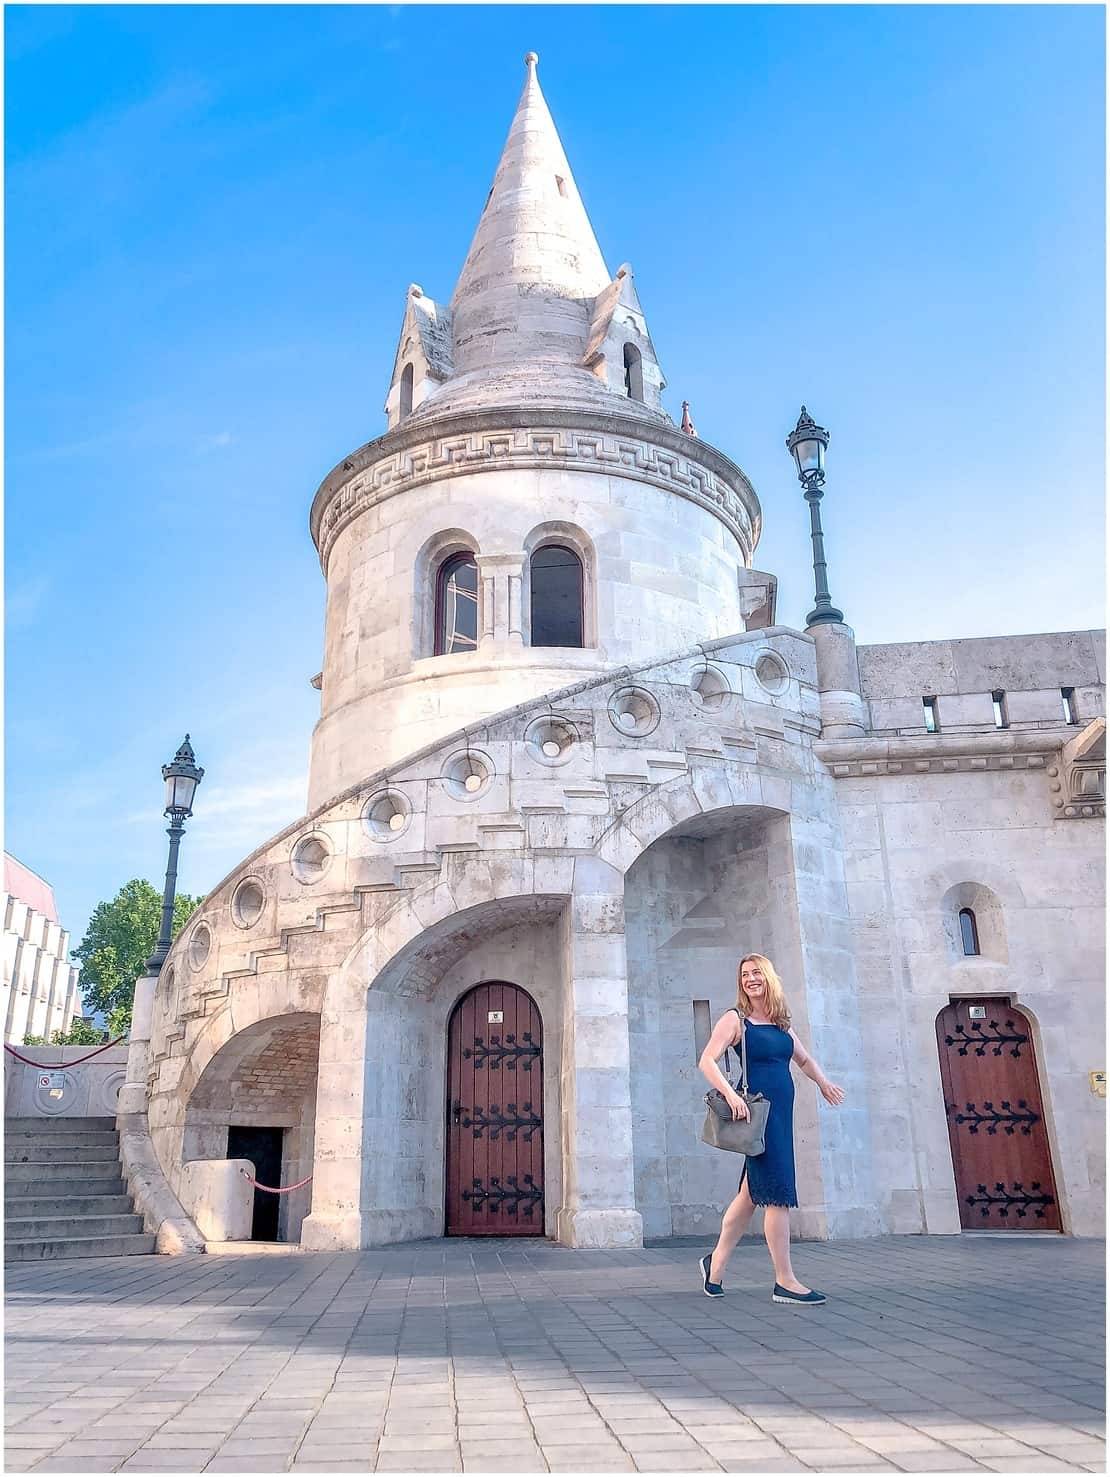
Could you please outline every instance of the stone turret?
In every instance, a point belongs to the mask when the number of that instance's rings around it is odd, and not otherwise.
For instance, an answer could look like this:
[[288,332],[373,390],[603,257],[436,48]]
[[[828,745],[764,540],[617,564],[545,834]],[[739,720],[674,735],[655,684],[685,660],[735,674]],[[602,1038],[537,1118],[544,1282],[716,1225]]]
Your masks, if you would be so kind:
[[[386,406],[388,432],[347,457],[324,481],[313,503],[311,526],[329,588],[320,718],[314,738],[309,800],[317,806],[376,769],[465,724],[477,724],[514,703],[650,656],[661,649],[744,631],[749,566],[760,532],[760,508],[752,486],[737,466],[708,443],[679,430],[660,403],[665,383],[631,268],[607,269],[538,80],[535,53],[529,53],[526,82],[474,236],[448,305],[410,286]],[[535,614],[532,573],[537,552],[555,547],[580,586],[576,636],[557,645]],[[438,638],[444,606],[443,571],[448,560],[474,561],[465,591],[449,590],[477,613],[464,650]]]

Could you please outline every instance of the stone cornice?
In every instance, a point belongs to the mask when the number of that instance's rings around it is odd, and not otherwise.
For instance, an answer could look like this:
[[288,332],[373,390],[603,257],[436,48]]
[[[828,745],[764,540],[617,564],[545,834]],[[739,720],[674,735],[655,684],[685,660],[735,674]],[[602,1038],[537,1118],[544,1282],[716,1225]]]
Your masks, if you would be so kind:
[[736,538],[747,560],[756,546],[761,529],[760,503],[744,472],[708,443],[688,436],[667,423],[617,414],[532,407],[500,408],[408,423],[359,448],[328,474],[315,495],[310,514],[310,530],[325,572],[331,547],[341,530],[368,508],[409,489],[473,472],[554,467],[609,475],[620,472],[685,498],[715,515]]
[[817,741],[812,748],[835,779],[977,770],[1044,769],[1050,755],[1057,754],[1074,730],[1052,728],[1023,731],[1017,730],[877,738],[865,737]]

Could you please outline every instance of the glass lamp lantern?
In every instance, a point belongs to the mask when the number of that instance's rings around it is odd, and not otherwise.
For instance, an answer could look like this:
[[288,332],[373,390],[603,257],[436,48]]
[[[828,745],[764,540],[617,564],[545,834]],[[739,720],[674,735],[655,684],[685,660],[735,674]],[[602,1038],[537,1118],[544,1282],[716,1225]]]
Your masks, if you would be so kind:
[[188,733],[171,763],[161,768],[166,788],[165,815],[180,819],[187,819],[191,814],[195,791],[204,774],[204,769],[196,765]]
[[824,474],[824,455],[829,439],[829,433],[816,423],[803,405],[795,428],[785,442],[794,457],[799,477],[803,484],[815,479],[822,479]]

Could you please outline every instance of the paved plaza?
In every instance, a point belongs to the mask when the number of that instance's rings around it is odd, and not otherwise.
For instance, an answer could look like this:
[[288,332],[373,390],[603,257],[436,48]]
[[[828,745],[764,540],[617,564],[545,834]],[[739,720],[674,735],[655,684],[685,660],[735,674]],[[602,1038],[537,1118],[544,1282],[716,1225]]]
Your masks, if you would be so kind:
[[641,1251],[573,1251],[536,1241],[434,1241],[362,1253],[135,1258],[14,1265],[7,1271],[7,1469],[44,1472],[514,1471],[1029,1471],[1103,1470],[1103,1243],[1051,1237],[903,1237],[801,1245],[795,1258],[800,1274],[830,1294],[828,1306],[805,1310],[771,1305],[769,1263],[761,1242],[741,1246],[729,1271],[727,1297],[713,1301],[701,1295],[695,1258],[703,1248],[672,1243]]

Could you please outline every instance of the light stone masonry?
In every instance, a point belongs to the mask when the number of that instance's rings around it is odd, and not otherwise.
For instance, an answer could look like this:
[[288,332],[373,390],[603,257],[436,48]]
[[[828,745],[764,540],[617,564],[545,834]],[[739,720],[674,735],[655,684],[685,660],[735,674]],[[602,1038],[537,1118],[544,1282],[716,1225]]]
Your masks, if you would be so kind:
[[[798,1033],[848,1097],[834,1110],[799,1076],[795,1117],[800,1235],[817,1240],[958,1232],[972,1225],[965,1153],[989,1156],[975,1172],[1024,1213],[1046,1197],[1065,1234],[1091,1236],[1102,1230],[1105,1103],[1091,1074],[1103,1070],[1102,935],[1105,732],[1102,638],[1094,631],[862,647],[842,620],[800,632],[775,623],[775,577],[752,568],[763,516],[753,486],[732,459],[671,421],[660,399],[665,382],[631,268],[607,269],[530,62],[504,153],[450,302],[409,287],[386,405],[388,430],[340,462],[318,489],[309,520],[327,587],[320,717],[313,736],[307,809],[209,892],[153,982],[142,982],[120,1113],[133,1190],[163,1249],[195,1249],[243,1211],[226,1192],[229,1127],[281,1131],[283,1185],[312,1180],[282,1201],[279,1239],[311,1250],[345,1252],[450,1234],[484,1206],[480,1231],[508,1230],[633,1256],[645,1237],[712,1236],[740,1165],[699,1140],[705,1085],[696,1063],[714,1022],[734,1003],[741,954],[766,952],[782,973]],[[1000,1098],[1003,1133],[955,1131],[975,1105],[946,1099],[943,1070],[1004,1060],[938,1038],[938,1022],[953,1005],[1011,1012],[1030,1029],[1022,1070],[1047,1168],[1028,1170],[1033,1134]],[[569,1428],[557,1415],[533,1427],[547,1467],[641,1463],[640,1445]],[[378,1468],[497,1459],[482,1425],[468,1442],[431,1430],[415,1448],[386,1428]],[[890,1450],[826,1431],[782,1433],[797,1460],[833,1466]],[[470,599],[473,621],[452,651],[445,606]],[[507,1003],[462,1031],[465,1008],[499,990]],[[537,1014],[521,1039],[505,1024],[519,999]],[[698,1466],[704,1458],[682,1434],[671,1463]],[[446,587],[447,560],[461,560],[471,584]],[[720,1435],[702,1442],[710,1463],[729,1446]],[[939,732],[927,729],[923,699],[936,698]],[[764,1427],[750,1434],[752,1461],[764,1460]]]

